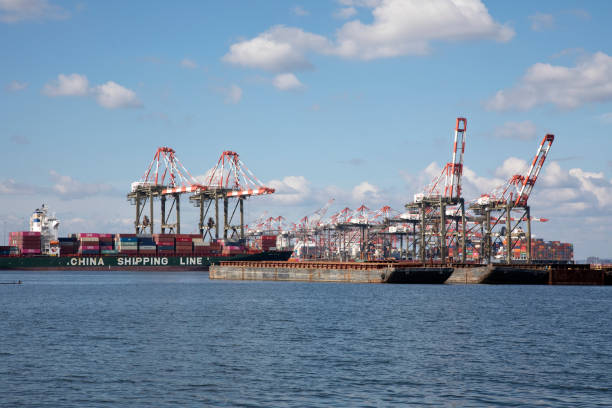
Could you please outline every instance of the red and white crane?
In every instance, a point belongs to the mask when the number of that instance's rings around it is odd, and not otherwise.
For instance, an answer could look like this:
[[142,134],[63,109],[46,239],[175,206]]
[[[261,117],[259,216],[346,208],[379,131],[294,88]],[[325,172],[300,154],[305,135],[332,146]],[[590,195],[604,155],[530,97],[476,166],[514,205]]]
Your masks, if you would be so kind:
[[132,191],[134,191],[139,187],[144,187],[161,186],[165,187],[161,192],[162,195],[185,192],[193,192],[206,189],[206,187],[196,181],[194,177],[189,172],[181,163],[172,148],[168,147],[159,147],[156,152],[144,175],[139,182],[132,183]]
[[491,192],[483,195],[477,200],[478,204],[485,205],[505,204],[508,203],[514,206],[526,206],[529,197],[537,180],[539,174],[542,168],[554,139],[554,135],[548,134],[542,139],[535,156],[526,175],[516,174],[512,176],[502,185],[498,187]]
[[231,151],[224,151],[220,157],[215,167],[206,175],[205,185],[207,189],[217,189],[226,190],[226,196],[233,197],[272,194],[276,189],[264,186],[244,164],[239,158],[238,153]]
[[554,139],[554,134],[547,134],[542,140],[539,146],[530,168],[527,174],[524,178],[522,184],[518,193],[518,197],[514,203],[515,206],[527,206],[527,201],[536,182],[538,176],[542,168]]
[[[463,159],[465,150],[466,140],[467,119],[459,116],[456,120],[452,157],[452,160],[446,164],[439,176],[433,180],[431,184],[427,187],[424,193],[424,197],[433,197],[440,196],[452,199],[459,199],[461,196],[461,180],[463,168]],[[442,194],[440,190],[443,178],[444,180],[444,193]]]

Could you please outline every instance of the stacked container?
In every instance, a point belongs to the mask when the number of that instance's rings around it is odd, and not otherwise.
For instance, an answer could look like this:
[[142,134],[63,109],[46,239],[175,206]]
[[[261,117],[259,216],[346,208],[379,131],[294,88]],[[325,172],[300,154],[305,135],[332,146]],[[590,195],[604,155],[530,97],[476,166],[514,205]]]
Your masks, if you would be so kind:
[[37,255],[41,254],[41,236],[40,232],[22,231],[17,232],[10,232],[9,237],[9,242],[10,246],[13,246],[18,248],[20,254],[27,255]]
[[100,248],[99,235],[101,234],[95,233],[79,233],[77,237],[79,245],[78,253],[81,255],[100,255]]
[[[546,260],[569,261],[573,261],[573,245],[570,243],[564,243],[557,241],[547,242],[541,239],[532,239],[532,260]],[[522,246],[520,251],[523,251]],[[526,246],[524,250],[526,252]]]
[[[224,256],[228,256],[245,253],[245,249],[243,243],[241,242],[225,242],[222,249],[222,255]],[[262,247],[263,245],[263,240],[262,242]]]
[[154,240],[151,235],[142,234],[137,236],[138,250],[139,255],[151,256],[155,256],[157,251],[157,247]]
[[219,242],[212,242],[207,245],[204,242],[203,238],[199,237],[193,238],[192,243],[193,241],[193,254],[199,256],[205,256],[209,257],[214,256],[220,256],[222,253],[222,244]]
[[175,254],[178,256],[190,256],[193,254],[192,237],[188,234],[175,234]]
[[277,237],[274,235],[262,235],[261,238],[261,244],[262,250],[267,251],[271,249],[276,247],[276,243]]
[[78,253],[78,244],[75,237],[62,237],[58,238],[60,250],[60,256],[67,256],[74,255]]
[[157,247],[157,254],[161,256],[170,256],[174,255],[175,251],[175,238],[173,234],[153,234],[153,238]]
[[10,256],[11,246],[0,246],[0,256]]
[[100,253],[103,255],[116,255],[117,251],[114,246],[114,236],[111,234],[99,234]]
[[126,255],[138,255],[138,239],[136,234],[115,234],[115,247],[119,254]]

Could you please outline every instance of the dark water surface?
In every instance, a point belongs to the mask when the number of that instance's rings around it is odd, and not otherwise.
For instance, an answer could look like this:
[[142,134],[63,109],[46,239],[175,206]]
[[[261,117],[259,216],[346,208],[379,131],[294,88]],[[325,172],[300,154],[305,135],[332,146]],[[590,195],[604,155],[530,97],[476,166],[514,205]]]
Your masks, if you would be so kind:
[[547,406],[555,407],[612,406],[612,287],[388,285],[209,281],[206,273],[87,272],[0,272],[0,281],[22,280],[24,285],[0,285],[0,406],[62,407],[259,406]]

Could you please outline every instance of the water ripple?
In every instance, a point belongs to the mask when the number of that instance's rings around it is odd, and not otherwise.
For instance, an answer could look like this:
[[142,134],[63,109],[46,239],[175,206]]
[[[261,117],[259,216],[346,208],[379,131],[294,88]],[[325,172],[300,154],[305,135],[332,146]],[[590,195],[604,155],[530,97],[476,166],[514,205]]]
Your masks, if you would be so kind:
[[612,326],[609,322],[610,288],[522,286],[405,286],[209,281],[203,273],[170,273],[2,272],[4,279],[28,279],[29,284],[19,290],[0,293],[0,383],[7,392],[0,394],[0,406],[48,407],[65,406],[115,406],[138,407],[161,406],[367,406],[471,406],[541,407],[612,406]]

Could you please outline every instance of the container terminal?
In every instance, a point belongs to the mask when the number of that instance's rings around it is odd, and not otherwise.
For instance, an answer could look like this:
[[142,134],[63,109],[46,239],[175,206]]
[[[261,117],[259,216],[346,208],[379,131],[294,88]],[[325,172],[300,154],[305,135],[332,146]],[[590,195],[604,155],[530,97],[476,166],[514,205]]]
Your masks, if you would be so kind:
[[[9,246],[0,247],[0,269],[103,269],[206,270],[212,265],[209,276],[213,279],[247,279],[427,283],[540,283],[609,284],[609,266],[574,265],[572,244],[532,238],[532,222],[547,222],[548,218],[532,217],[528,201],[555,138],[553,134],[546,134],[539,144],[528,170],[523,174],[512,175],[504,184],[469,201],[464,200],[461,183],[466,146],[467,118],[460,117],[456,119],[450,159],[438,175],[399,212],[386,205],[376,211],[362,205],[353,211],[347,207],[325,219],[325,215],[333,202],[333,197],[321,208],[294,223],[287,223],[284,217],[262,217],[249,225],[245,224],[245,202],[248,198],[275,193],[274,189],[264,186],[244,164],[235,151],[224,151],[215,165],[202,180],[196,180],[182,164],[171,147],[158,147],[142,178],[132,184],[126,198],[135,208],[134,233],[80,233],[65,237],[58,237],[59,220],[50,214],[44,205],[35,211],[30,220],[30,231],[10,232]],[[184,195],[199,211],[198,234],[181,234],[181,199]]]

